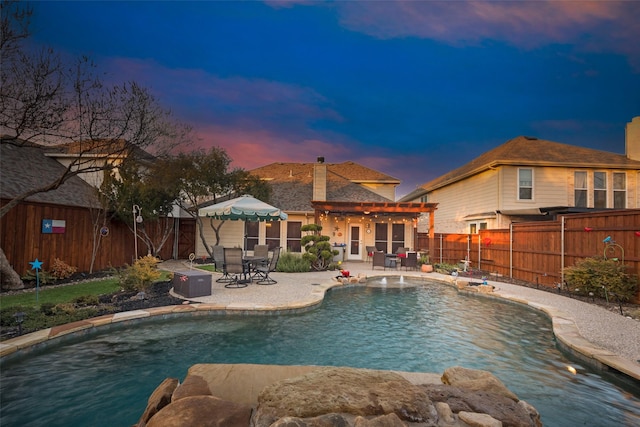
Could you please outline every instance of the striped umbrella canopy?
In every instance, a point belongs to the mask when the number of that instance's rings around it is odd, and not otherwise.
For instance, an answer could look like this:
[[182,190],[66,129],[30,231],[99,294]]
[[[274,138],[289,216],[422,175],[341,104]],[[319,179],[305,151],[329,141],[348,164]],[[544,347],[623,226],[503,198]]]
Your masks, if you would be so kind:
[[249,195],[245,195],[203,208],[198,211],[199,216],[210,217],[221,220],[267,221],[278,221],[287,219],[288,215],[281,210]]

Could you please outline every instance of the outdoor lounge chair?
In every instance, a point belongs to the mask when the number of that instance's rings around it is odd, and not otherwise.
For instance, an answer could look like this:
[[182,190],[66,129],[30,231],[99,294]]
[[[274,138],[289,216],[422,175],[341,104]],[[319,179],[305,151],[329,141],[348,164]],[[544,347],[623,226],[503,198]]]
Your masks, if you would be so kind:
[[401,258],[401,266],[406,268],[404,269],[407,270],[410,268],[413,269],[417,269],[417,252],[408,252],[407,251],[406,256],[407,257]]
[[224,248],[224,259],[225,273],[231,280],[224,286],[227,288],[242,288],[247,286],[250,281],[247,277],[248,273],[243,258],[243,250],[240,248]]
[[372,263],[372,269],[375,269],[375,267],[383,267],[386,271],[386,266],[385,262],[386,260],[386,256],[384,252],[380,251],[375,251],[373,252]]
[[212,248],[214,263],[215,263],[216,271],[222,271],[223,275],[215,281],[221,283],[226,283],[232,280],[226,271],[224,259],[225,259],[224,247],[219,245],[214,245]]
[[276,270],[277,265],[282,247],[278,247],[273,250],[273,255],[268,265],[261,265],[256,268],[256,273],[259,278],[256,284],[263,285],[271,285],[277,283],[270,275],[270,273]]

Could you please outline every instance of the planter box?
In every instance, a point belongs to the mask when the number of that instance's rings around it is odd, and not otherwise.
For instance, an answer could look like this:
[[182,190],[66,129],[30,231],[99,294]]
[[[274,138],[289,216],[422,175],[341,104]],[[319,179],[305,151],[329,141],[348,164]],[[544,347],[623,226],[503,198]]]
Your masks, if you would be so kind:
[[204,272],[196,271],[182,271],[180,272],[175,272],[172,283],[175,292],[187,298],[205,296],[210,296],[212,292],[212,275]]

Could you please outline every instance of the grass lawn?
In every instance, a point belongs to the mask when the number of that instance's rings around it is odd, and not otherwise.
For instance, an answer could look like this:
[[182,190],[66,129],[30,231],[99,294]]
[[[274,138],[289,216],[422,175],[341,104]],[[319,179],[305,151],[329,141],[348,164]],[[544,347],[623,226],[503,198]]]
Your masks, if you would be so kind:
[[[9,295],[0,296],[0,309],[19,305],[25,307],[36,307],[44,303],[48,303],[59,304],[72,302],[76,297],[93,295],[98,296],[118,292],[121,288],[117,278],[106,279],[61,286],[54,286],[40,287],[38,294],[38,300],[36,303],[36,291],[32,291]],[[162,270],[162,275],[158,281],[164,281],[168,280],[170,273]]]
[[216,270],[215,265],[205,265],[201,266],[197,266],[196,268],[207,271],[212,272],[216,272]]
[[4,296],[0,297],[0,307],[2,308],[19,305],[25,307],[34,307],[40,304],[47,303],[57,304],[70,302],[80,296],[110,294],[116,292],[121,288],[116,278],[108,279],[63,286],[49,287],[41,287],[38,293],[38,300],[36,303],[36,292],[34,291]]

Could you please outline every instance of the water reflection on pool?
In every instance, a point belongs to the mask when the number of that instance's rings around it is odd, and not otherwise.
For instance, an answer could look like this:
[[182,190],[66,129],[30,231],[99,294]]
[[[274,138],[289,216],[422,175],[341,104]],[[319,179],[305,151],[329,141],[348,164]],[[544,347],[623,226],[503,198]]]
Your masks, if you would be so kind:
[[[439,373],[448,367],[456,365],[491,371],[522,399],[532,404],[541,412],[543,424],[550,426],[599,425],[604,426],[640,426],[640,388],[627,384],[623,390],[611,376],[606,378],[567,358],[556,349],[550,322],[543,314],[517,305],[482,298],[459,295],[454,289],[441,285],[429,285],[421,288],[355,287],[331,291],[320,308],[306,313],[277,316],[192,316],[161,320],[150,320],[97,333],[17,359],[2,361],[0,392],[2,400],[0,423],[3,427],[23,425],[82,425],[101,426],[130,425],[137,422],[153,389],[167,376],[184,378],[189,367],[197,363],[242,363],[327,365]],[[577,374],[569,373],[568,366],[575,367]]]

